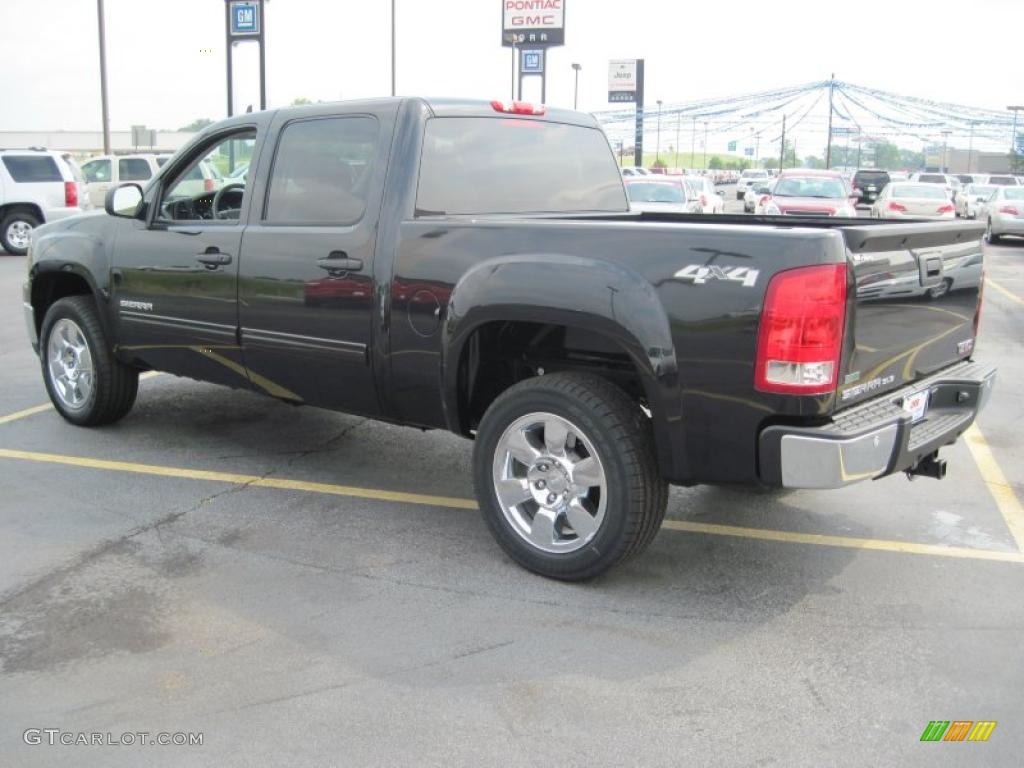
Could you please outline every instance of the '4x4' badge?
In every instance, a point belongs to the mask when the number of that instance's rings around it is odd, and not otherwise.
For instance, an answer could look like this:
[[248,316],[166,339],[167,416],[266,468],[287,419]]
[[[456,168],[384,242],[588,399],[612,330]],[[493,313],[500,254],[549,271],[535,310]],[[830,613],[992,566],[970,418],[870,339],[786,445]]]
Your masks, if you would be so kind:
[[718,280],[740,282],[743,287],[754,287],[759,275],[759,270],[745,267],[722,267],[715,265],[688,265],[675,273],[674,278],[691,282],[696,285],[702,285],[711,280]]

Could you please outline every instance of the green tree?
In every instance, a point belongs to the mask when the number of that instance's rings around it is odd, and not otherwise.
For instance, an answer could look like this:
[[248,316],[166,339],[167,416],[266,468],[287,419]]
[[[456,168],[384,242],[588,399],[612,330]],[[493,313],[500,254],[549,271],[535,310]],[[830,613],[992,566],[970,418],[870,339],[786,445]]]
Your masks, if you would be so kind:
[[722,162],[718,156],[713,156],[709,161],[708,165],[709,169],[716,170],[722,169]]
[[188,132],[197,132],[210,125],[214,122],[212,119],[206,118],[199,118],[183,127],[178,129],[179,131]]
[[896,169],[902,167],[902,157],[899,148],[895,145],[886,141],[874,143],[874,164],[876,168],[885,169]]
[[825,167],[825,163],[824,160],[815,156],[806,156],[803,161],[804,166],[810,169],[821,169]]
[[291,105],[294,106],[298,106],[309,105],[313,103],[311,100],[305,97],[299,97],[294,99]]

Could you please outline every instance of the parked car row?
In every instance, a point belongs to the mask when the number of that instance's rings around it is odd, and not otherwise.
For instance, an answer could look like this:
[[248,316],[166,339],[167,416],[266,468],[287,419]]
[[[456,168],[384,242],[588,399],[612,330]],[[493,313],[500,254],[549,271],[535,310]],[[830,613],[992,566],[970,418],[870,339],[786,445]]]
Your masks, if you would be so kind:
[[632,210],[656,213],[693,213],[716,214],[724,213],[724,199],[716,192],[709,178],[701,176],[628,176],[624,177],[626,191]]
[[709,179],[713,185],[722,185],[735,183],[741,178],[741,172],[734,170],[710,169],[691,169],[672,167],[658,167],[646,168],[635,166],[623,166],[621,170],[622,177],[651,176],[699,176]]

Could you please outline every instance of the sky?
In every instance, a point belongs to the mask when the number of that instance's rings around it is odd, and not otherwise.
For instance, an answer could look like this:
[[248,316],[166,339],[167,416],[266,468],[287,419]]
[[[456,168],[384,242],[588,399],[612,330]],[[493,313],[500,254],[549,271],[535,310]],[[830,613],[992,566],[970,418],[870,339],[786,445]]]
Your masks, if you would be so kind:
[[[1024,28],[1024,0],[975,0],[959,10],[935,0],[865,0],[843,4],[818,0],[728,0],[566,0],[566,45],[549,52],[547,103],[572,107],[574,82],[572,62],[580,63],[579,108],[586,111],[607,110],[608,59],[645,58],[647,101],[670,104],[790,86],[830,77],[898,93],[998,110],[1024,102],[1024,61],[1014,35]],[[114,130],[140,124],[159,129],[176,129],[202,116],[216,119],[226,116],[224,0],[105,0],[110,121]],[[0,0],[0,29],[7,30],[1,56],[9,69],[0,80],[0,130],[100,130],[100,109],[96,2],[92,0]],[[283,106],[300,97],[324,101],[390,95],[390,0],[269,0],[266,13],[268,107]],[[512,53],[501,45],[501,0],[396,0],[397,94],[508,99],[511,88]],[[258,102],[257,45],[252,43],[235,48],[237,110]]]

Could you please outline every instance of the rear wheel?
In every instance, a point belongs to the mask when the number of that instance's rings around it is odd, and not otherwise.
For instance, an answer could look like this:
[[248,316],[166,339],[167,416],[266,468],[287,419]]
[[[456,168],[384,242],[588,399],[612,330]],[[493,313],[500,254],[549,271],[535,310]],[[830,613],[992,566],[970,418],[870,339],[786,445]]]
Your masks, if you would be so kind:
[[992,244],[996,244],[999,242],[1000,236],[993,233],[992,228],[992,221],[990,217],[987,222],[987,226],[985,235],[985,239],[988,243]]
[[118,361],[113,355],[106,339],[91,296],[71,296],[56,301],[47,312],[40,332],[40,354],[44,381],[51,401],[65,419],[77,425],[93,426],[116,422],[130,411],[137,395],[138,371]]
[[26,211],[15,211],[4,217],[0,225],[0,243],[7,252],[17,255],[23,255],[27,252],[30,241],[32,230],[39,226],[40,222],[37,217]]
[[474,481],[483,516],[498,542],[511,558],[530,571],[552,578],[575,581],[592,578],[647,547],[658,531],[667,505],[667,485],[658,472],[650,421],[620,388],[594,375],[573,373],[558,373],[526,380],[506,390],[490,407],[480,423],[474,450]]

